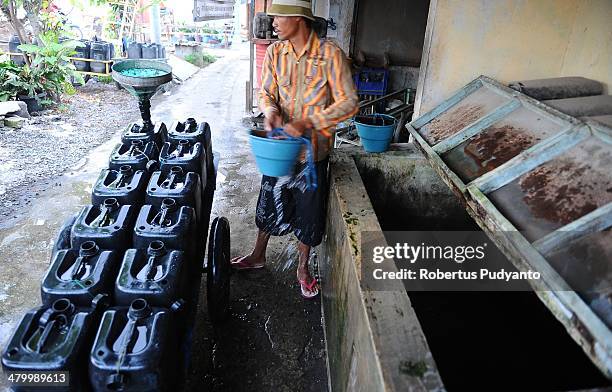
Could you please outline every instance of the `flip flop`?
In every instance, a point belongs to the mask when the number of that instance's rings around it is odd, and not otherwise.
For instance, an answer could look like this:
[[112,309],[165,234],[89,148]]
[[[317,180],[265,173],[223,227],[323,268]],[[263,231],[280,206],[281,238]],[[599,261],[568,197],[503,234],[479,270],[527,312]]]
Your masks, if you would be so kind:
[[[317,280],[311,277],[312,281],[308,284],[305,279],[301,279],[299,280],[301,291],[302,296],[306,299],[310,299],[316,297],[319,293],[319,288],[315,285],[317,285]],[[304,290],[307,289],[308,291]]]
[[245,263],[243,260],[249,256],[241,256],[243,257],[234,258],[230,263],[232,268],[236,270],[245,270],[260,269],[264,267],[266,263],[258,264],[253,264]]

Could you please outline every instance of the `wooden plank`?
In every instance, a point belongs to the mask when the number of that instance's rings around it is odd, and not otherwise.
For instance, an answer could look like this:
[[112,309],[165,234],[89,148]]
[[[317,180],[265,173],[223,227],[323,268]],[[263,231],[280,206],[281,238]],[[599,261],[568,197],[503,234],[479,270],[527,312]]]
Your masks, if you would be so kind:
[[495,169],[472,181],[469,185],[473,185],[480,189],[483,193],[487,194],[503,186],[540,165],[550,160],[578,144],[587,138],[590,134],[589,129],[583,125],[581,125],[556,135],[541,142],[529,148],[502,165]]
[[482,83],[480,79],[476,79],[464,87],[452,96],[444,101],[439,105],[431,111],[425,114],[412,122],[411,124],[413,128],[418,129],[429,122],[433,119],[446,111],[458,103],[466,97],[478,89],[482,87]]
[[529,269],[540,272],[542,277],[539,281],[529,281],[538,296],[580,346],[593,362],[608,378],[612,378],[612,333],[607,327],[569,286],[565,281],[552,267],[548,262],[496,208],[484,194],[476,187],[472,185],[467,187],[468,205],[468,212],[508,258],[511,263],[518,269],[522,271]]
[[[461,90],[443,104],[421,118],[415,120],[406,127],[416,143],[436,171],[451,188],[466,203],[468,212],[519,271],[533,270],[540,273],[542,279],[530,282],[538,296],[592,361],[607,377],[612,378],[612,332],[556,271],[538,251],[493,204],[485,195],[503,186],[540,165],[549,161],[593,135],[600,137],[606,144],[612,137],[612,130],[600,131],[543,104],[508,88],[486,77],[480,77]],[[533,146],[499,167],[466,185],[464,185],[442,160],[437,153],[445,151],[468,133],[476,130],[467,128],[452,140],[444,140],[432,148],[416,130],[466,97],[464,92],[477,81],[508,98],[514,97],[525,106],[538,111],[547,117],[556,119],[568,129]],[[570,229],[597,229],[610,224],[604,223],[610,213],[608,205],[582,220],[577,220]],[[551,244],[561,239],[553,237],[547,239]]]
[[447,185],[461,193],[465,192],[466,187],[463,182],[442,160],[415,129],[409,124],[405,126],[413,138],[417,141],[416,145],[422,151],[434,170],[438,173]]
[[545,256],[555,249],[560,245],[584,236],[588,234],[605,230],[612,226],[612,202],[611,202],[560,228],[550,233],[544,237],[536,241],[532,244],[535,249]]
[[502,105],[490,113],[482,117],[455,134],[441,141],[434,146],[433,149],[437,154],[441,154],[454,148],[470,138],[480,133],[493,124],[502,119],[521,106],[520,102],[517,100],[513,100]]

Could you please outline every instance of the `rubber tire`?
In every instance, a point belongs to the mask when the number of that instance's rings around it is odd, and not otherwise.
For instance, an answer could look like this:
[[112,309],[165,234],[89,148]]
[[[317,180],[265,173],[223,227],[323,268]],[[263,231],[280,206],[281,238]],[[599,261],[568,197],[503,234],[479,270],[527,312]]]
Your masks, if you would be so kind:
[[209,316],[213,324],[220,323],[227,319],[229,312],[230,290],[230,277],[232,271],[230,261],[230,226],[228,220],[224,217],[216,217],[212,223],[209,236],[208,247],[207,286],[207,304]]

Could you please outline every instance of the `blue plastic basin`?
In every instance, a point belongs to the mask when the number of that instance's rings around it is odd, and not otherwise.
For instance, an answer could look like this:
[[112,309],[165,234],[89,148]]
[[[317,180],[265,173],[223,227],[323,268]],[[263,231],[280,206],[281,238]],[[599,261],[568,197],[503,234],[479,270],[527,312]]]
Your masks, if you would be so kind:
[[289,139],[269,139],[264,136],[264,133],[259,133],[252,131],[250,135],[250,142],[252,151],[255,157],[256,163],[261,173],[271,177],[280,177],[292,174],[296,161],[303,146],[302,141]]
[[387,150],[393,135],[397,122],[395,118],[389,115],[379,114],[375,114],[369,115],[356,116],[354,123],[356,127],[364,149],[367,152],[383,152]]

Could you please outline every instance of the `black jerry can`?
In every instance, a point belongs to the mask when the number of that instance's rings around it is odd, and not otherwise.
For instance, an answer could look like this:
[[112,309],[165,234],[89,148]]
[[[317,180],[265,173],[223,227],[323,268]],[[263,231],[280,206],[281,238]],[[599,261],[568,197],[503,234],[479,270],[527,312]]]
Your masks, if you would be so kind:
[[140,298],[144,299],[152,306],[171,308],[174,302],[183,300],[185,296],[186,280],[186,272],[183,267],[185,262],[182,251],[167,249],[162,241],[152,241],[147,249],[128,249],[125,253],[115,284],[115,304],[122,306],[127,306],[136,299]]
[[90,354],[89,369],[90,382],[94,391],[168,391],[174,384],[178,361],[176,325],[173,313],[165,308],[152,307],[143,299],[136,299],[127,307],[114,307],[104,313]]
[[160,208],[164,199],[171,198],[175,200],[178,206],[188,206],[195,209],[198,225],[202,220],[202,186],[199,174],[192,172],[184,172],[180,166],[174,166],[166,173],[159,171],[154,172],[151,176],[146,192],[145,203]]
[[71,230],[71,248],[78,249],[85,241],[94,241],[101,249],[119,250],[123,250],[131,247],[131,235],[138,208],[130,205],[120,205],[115,198],[106,198],[102,204],[83,207],[80,213],[74,223]]
[[174,199],[168,198],[162,200],[161,207],[156,207],[149,205],[144,205],[141,209],[134,228],[133,247],[139,249],[148,249],[149,245],[154,241],[162,241],[167,248],[186,251],[188,257],[194,256],[195,246],[200,245],[196,236],[196,221],[195,212],[193,208],[185,206],[179,207]]
[[132,123],[128,125],[122,134],[121,139],[123,144],[130,145],[133,140],[141,140],[145,145],[150,142],[154,142],[159,149],[162,145],[162,136],[167,132],[166,125],[162,122],[160,122],[155,124],[153,128],[149,129],[137,123]]
[[144,192],[149,179],[149,172],[142,170],[138,170],[134,171],[130,165],[122,165],[119,170],[103,169],[94,185],[92,192],[92,204],[97,205],[102,204],[105,198],[115,198],[122,205],[142,205],[144,201]]
[[172,167],[177,166],[181,167],[184,172],[194,172],[200,175],[202,183],[205,184],[207,175],[206,159],[206,155],[203,144],[199,142],[193,143],[188,140],[180,140],[176,143],[166,142],[162,148],[159,159],[160,166],[160,170],[165,173],[169,173]]
[[55,241],[52,251],[50,261],[54,259],[56,255],[59,251],[64,250],[71,249],[71,231],[75,221],[79,214],[68,217],[70,218],[66,219],[60,228]]
[[188,118],[185,122],[175,121],[171,126],[164,134],[164,142],[176,143],[180,140],[188,140],[193,143],[201,142],[206,148],[210,142],[210,127],[208,123],[204,122],[198,124],[194,118]]
[[81,306],[87,306],[99,294],[105,294],[110,295],[113,291],[113,287],[119,265],[119,259],[118,252],[100,249],[94,241],[84,241],[78,250],[65,250],[59,251],[51,262],[50,266],[42,281],[41,288],[42,303],[49,305],[59,298],[66,298],[76,305]]
[[87,360],[92,342],[98,327],[102,313],[108,305],[108,297],[99,294],[87,307],[78,307],[66,298],[57,299],[52,304],[31,310],[24,315],[10,339],[2,356],[2,366],[5,374],[9,372],[40,371],[69,371],[69,386],[59,386],[44,388],[39,387],[13,386],[15,391],[79,391],[88,390],[87,371]]
[[150,166],[150,162],[157,160],[159,152],[158,148],[154,142],[143,143],[143,140],[133,140],[128,144],[118,144],[113,150],[110,156],[109,163],[109,168],[115,170],[119,170],[122,165],[130,165],[134,171],[141,170],[147,170]]

